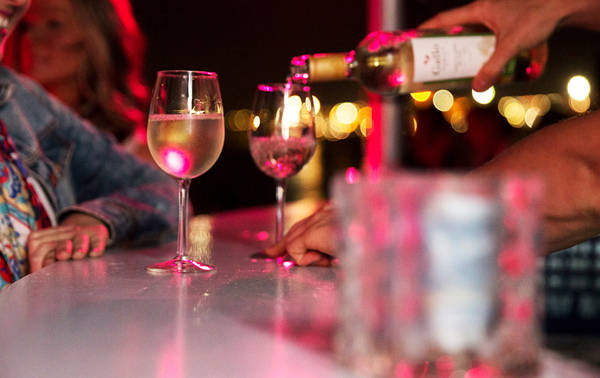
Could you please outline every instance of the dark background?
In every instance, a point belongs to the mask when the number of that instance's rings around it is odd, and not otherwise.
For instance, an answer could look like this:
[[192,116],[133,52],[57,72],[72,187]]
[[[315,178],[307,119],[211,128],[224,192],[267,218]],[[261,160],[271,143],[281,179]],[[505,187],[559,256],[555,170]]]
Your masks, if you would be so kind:
[[[365,3],[361,1],[253,1],[138,0],[132,2],[140,25],[146,35],[148,43],[146,75],[149,83],[153,83],[155,71],[163,69],[194,69],[218,72],[225,110],[251,108],[255,87],[260,82],[283,81],[287,74],[291,57],[302,53],[350,50],[365,35]],[[227,131],[225,149],[213,168],[192,182],[191,196],[196,212],[214,212],[246,206],[274,203],[274,181],[258,170],[251,159],[248,149],[246,133]],[[288,199],[300,198],[291,191]]]
[[[134,11],[148,41],[146,77],[151,85],[158,69],[192,69],[218,72],[226,112],[250,107],[257,82],[282,81],[287,75],[290,58],[303,53],[349,51],[366,35],[367,0],[244,1],[234,0],[207,1],[187,0],[133,0]],[[460,135],[450,129],[437,110],[418,111],[417,116],[421,125],[419,135],[402,134],[403,166],[422,169],[439,168],[466,169],[481,164],[507,145],[534,131],[526,128],[512,129],[498,113],[494,105],[487,109],[478,109],[470,114],[470,131]],[[196,213],[204,213],[274,203],[274,181],[260,172],[255,166],[248,151],[246,133],[227,129],[224,152],[213,168],[192,182],[191,197]],[[564,93],[567,80],[573,74],[585,74],[592,82],[592,102],[595,107],[595,86],[598,82],[598,53],[597,34],[565,29],[553,36],[550,42],[550,59],[545,75],[534,83],[499,90],[496,100],[507,94]],[[322,161],[322,178],[319,195],[326,197],[328,182],[332,175],[350,166],[360,167],[363,151],[363,140],[355,135],[336,142],[321,141]],[[414,27],[441,10],[467,3],[462,1],[414,0],[405,2],[404,17],[405,27]],[[351,82],[313,85],[313,91],[324,102],[352,101],[367,98],[359,86]],[[558,112],[552,112],[545,116],[541,126],[572,115]],[[303,198],[304,194],[291,187],[288,200]],[[407,107],[407,113],[415,112]]]

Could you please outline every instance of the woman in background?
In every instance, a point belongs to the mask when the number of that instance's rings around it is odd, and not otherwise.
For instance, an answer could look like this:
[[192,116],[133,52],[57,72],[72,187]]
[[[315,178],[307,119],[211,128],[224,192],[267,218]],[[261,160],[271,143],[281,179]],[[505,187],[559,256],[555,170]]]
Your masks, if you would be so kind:
[[145,41],[135,20],[129,0],[35,0],[12,36],[6,52],[5,64],[32,78],[81,116],[91,121],[96,127],[114,136],[128,151],[149,159],[145,142],[146,134],[145,130],[148,90],[142,79],[142,71],[145,48]]
[[[2,63],[0,67],[0,289],[29,273],[56,261],[75,260],[103,255],[106,247],[122,243],[155,243],[172,238],[176,225],[177,208],[173,200],[177,192],[174,181],[154,166],[135,157],[117,146],[113,137],[101,132],[78,116],[28,78],[16,74]],[[3,56],[6,39],[17,26],[29,5],[30,0],[0,0],[0,60]],[[64,34],[59,42],[65,47],[69,45],[69,34]],[[64,60],[64,66],[70,64],[72,60]]]

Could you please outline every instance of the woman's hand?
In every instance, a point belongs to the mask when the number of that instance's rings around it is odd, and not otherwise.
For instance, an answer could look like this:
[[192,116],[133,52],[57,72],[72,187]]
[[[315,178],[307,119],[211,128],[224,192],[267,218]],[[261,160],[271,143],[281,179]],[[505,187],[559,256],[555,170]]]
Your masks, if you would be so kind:
[[105,224],[96,218],[82,213],[76,213],[65,218],[60,226],[35,231],[30,234],[27,243],[28,258],[31,272],[35,272],[45,266],[57,261],[70,260],[68,259],[79,260],[86,256],[95,257],[102,255],[104,253],[109,236],[108,229]]
[[286,251],[293,259],[297,265],[304,266],[310,265],[325,266],[329,266],[335,253],[335,212],[332,205],[327,204],[323,206],[310,216],[293,225],[280,242],[265,250],[266,254],[273,257],[285,255]]
[[467,24],[483,24],[496,34],[496,48],[489,60],[484,64],[473,80],[473,88],[478,91],[483,91],[490,87],[498,77],[509,60],[522,51],[538,47],[536,53],[541,55],[539,71],[544,66],[548,47],[544,44],[560,22],[573,11],[570,7],[569,1],[559,0],[477,0],[467,5],[440,13],[419,26],[419,28],[430,29],[441,28]]

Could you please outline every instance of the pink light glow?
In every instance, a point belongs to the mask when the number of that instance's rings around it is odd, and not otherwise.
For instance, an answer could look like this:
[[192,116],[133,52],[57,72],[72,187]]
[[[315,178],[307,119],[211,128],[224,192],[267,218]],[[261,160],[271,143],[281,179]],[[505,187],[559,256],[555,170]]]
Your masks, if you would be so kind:
[[454,368],[454,362],[451,356],[440,356],[436,361],[436,370],[438,375],[441,376],[451,376],[452,372]]
[[516,293],[507,290],[502,294],[503,304],[502,315],[504,319],[515,320],[521,323],[526,324],[530,323],[533,319],[534,315],[534,303],[529,299],[518,298]]
[[526,73],[528,77],[534,79],[540,76],[542,71],[542,65],[537,62],[532,62],[531,65],[526,68]]
[[391,74],[388,78],[389,85],[393,87],[401,85],[405,83],[406,78],[404,74],[400,72],[396,71],[395,72]]
[[167,167],[169,171],[176,175],[183,175],[189,170],[190,166],[190,160],[185,153],[175,148],[167,148],[162,152],[163,158],[163,162]]
[[[369,104],[372,108],[372,118],[373,128],[366,141],[365,154],[366,155],[364,159],[367,171],[370,173],[380,169],[382,161],[382,146],[381,115],[381,97],[372,93],[368,93],[368,100]],[[383,25],[383,5],[381,0],[369,0],[367,4],[367,27],[369,32],[381,30]]]
[[134,139],[139,142],[145,145],[147,140],[147,132],[146,128],[142,125],[138,125],[135,129],[134,134]]
[[345,56],[345,60],[348,65],[354,61],[355,53],[356,52],[352,51],[350,53]]
[[294,82],[304,82],[309,79],[309,74],[300,74],[296,73],[298,74],[294,74],[293,79]]
[[536,269],[536,258],[534,253],[525,253],[527,246],[521,246],[519,251],[516,246],[512,249],[508,249],[501,252],[498,257],[498,263],[502,270],[510,276],[513,277],[517,277]]
[[414,376],[413,370],[411,365],[405,362],[401,362],[396,365],[394,373],[394,377],[399,378],[413,378]]
[[477,366],[468,370],[465,375],[465,378],[485,378],[500,377],[501,375],[499,371],[495,368],[491,366],[482,364],[482,365]]
[[359,222],[355,221],[350,224],[348,228],[348,232],[352,238],[352,239],[357,240],[365,240],[367,234],[364,226],[359,223]]
[[516,210],[520,210],[521,211],[527,209],[530,201],[528,195],[527,189],[523,182],[519,180],[510,180],[506,186],[506,193],[509,198],[511,206]]
[[260,84],[259,86],[258,84],[258,88],[260,91],[271,92],[272,92],[276,89],[273,86],[269,85]]
[[529,323],[532,319],[534,314],[533,305],[532,301],[522,301],[515,306],[515,311],[514,315],[517,320],[524,323]]
[[381,98],[377,95],[369,93],[368,96],[370,105],[372,109],[372,116],[373,128],[366,141],[366,166],[369,173],[377,172],[381,168],[382,162],[383,141],[382,138],[382,109]]
[[[386,34],[381,34],[380,36],[372,39],[368,45],[367,48],[369,52],[376,52],[380,49],[382,45],[384,45],[389,42]],[[373,32],[372,35],[376,35]],[[367,37],[368,38],[371,36]]]
[[310,56],[305,54],[306,55],[297,56],[292,58],[291,64],[296,66],[300,65],[304,65],[306,64],[306,60],[309,59]]
[[464,28],[461,26],[455,26],[451,28],[449,32],[451,34],[457,34],[462,32]]
[[350,184],[354,184],[358,179],[360,174],[357,169],[353,167],[349,167],[346,171],[345,178],[346,182]]
[[284,261],[282,264],[283,267],[287,270],[294,266],[294,262],[290,261]]
[[256,234],[256,239],[260,241],[264,241],[268,239],[269,237],[269,233],[265,231],[261,231],[257,233]]
[[404,300],[404,304],[403,302],[402,310],[399,314],[400,319],[406,322],[416,319],[420,313],[422,305],[420,300],[417,295],[408,295]]
[[399,37],[401,37],[401,41],[404,41],[410,39],[415,38],[419,36],[420,31],[416,29],[409,29],[411,30],[407,30]]
[[206,271],[212,271],[214,268],[212,266],[203,264],[195,261],[193,260],[184,260],[189,263],[190,263],[200,269]]

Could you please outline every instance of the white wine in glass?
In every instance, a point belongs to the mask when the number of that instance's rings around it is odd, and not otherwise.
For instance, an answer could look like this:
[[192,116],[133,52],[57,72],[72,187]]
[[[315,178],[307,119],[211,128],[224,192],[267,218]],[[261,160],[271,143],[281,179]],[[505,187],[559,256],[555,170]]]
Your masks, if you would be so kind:
[[214,165],[222,150],[224,142],[224,130],[223,109],[217,75],[213,72],[176,70],[158,72],[152,97],[148,122],[148,147],[153,158],[160,168],[178,180],[179,186],[179,217],[177,251],[175,258],[146,267],[150,272],[177,272],[184,273],[213,271],[214,267],[203,262],[195,260],[188,255],[188,201],[190,180],[204,173]]
[[276,193],[277,209],[275,237],[276,243],[282,239],[284,231],[284,209],[287,178],[296,174],[311,158],[316,147],[314,108],[310,88],[303,84],[288,82],[289,83],[265,84],[259,85],[256,92],[253,107],[253,112],[250,119],[249,138],[250,152],[258,168],[276,181]]

